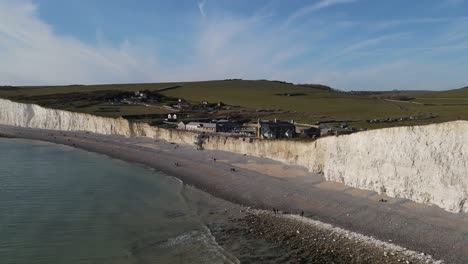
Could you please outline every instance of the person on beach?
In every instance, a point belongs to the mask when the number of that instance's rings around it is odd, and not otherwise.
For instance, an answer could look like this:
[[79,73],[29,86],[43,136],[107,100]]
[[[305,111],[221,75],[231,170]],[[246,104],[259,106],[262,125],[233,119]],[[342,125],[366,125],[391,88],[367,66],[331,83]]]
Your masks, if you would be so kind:
[[304,215],[304,211],[301,211],[301,214],[300,214],[302,218]]
[[275,208],[274,209],[273,207],[273,212],[276,216],[277,212]]

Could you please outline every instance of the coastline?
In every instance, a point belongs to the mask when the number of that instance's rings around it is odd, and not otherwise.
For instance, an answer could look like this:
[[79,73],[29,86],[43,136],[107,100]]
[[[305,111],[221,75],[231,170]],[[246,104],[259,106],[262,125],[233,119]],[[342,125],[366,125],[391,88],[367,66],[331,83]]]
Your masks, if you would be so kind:
[[16,137],[12,135],[4,134],[0,133],[0,138],[16,138]]
[[[360,191],[349,189],[345,192],[323,180],[319,176],[301,172],[301,168],[284,169],[283,175],[293,171],[297,176],[280,177],[278,172],[280,163],[258,158],[217,151],[198,151],[189,146],[178,145],[149,139],[99,135],[81,132],[67,132],[0,126],[0,135],[44,141],[72,146],[123,160],[142,164],[162,171],[181,180],[186,183],[215,196],[238,204],[263,209],[278,208],[283,211],[297,213],[303,210],[307,216],[356,232],[368,235],[374,235],[381,240],[390,240],[413,250],[431,254],[437,259],[443,259],[450,263],[461,263],[468,258],[468,249],[465,244],[468,232],[468,218],[463,214],[455,215],[436,208],[407,208],[401,205],[408,202],[396,200],[385,204],[374,201],[368,197],[360,197],[348,193]],[[276,176],[262,174],[253,167],[256,165],[273,166]],[[211,157],[216,157],[218,161],[214,162]],[[174,166],[177,161],[181,166]],[[317,188],[322,184],[325,188]],[[235,168],[235,173],[229,170]]]
[[426,263],[442,264],[444,262],[440,260],[435,260],[430,256],[410,250],[388,242],[380,241],[372,237],[366,236],[349,231],[318,221],[297,215],[287,214],[275,214],[269,211],[257,210],[250,210],[249,214],[242,221],[246,222],[249,227],[249,232],[265,237],[279,244],[294,250],[295,249],[302,253],[298,258],[313,259],[319,259],[323,262],[311,262],[318,263]]
[[[145,137],[155,140],[166,141],[193,146],[196,139],[198,147],[206,150],[219,151],[270,159],[294,166],[302,166],[312,172],[321,174],[328,181],[335,181],[354,188],[358,188],[397,198],[408,199],[416,203],[433,204],[451,213],[468,213],[467,201],[468,182],[464,172],[468,171],[466,134],[468,127],[468,121],[456,121],[424,126],[400,127],[367,131],[334,137],[323,137],[311,142],[283,140],[263,140],[259,139],[206,134],[202,136],[196,132],[153,127],[146,123],[132,122],[122,118],[109,118],[55,109],[51,109],[32,104],[16,103],[10,100],[0,99],[0,123],[13,126],[60,131],[84,131],[103,135],[127,137]],[[261,169],[260,174],[266,174]]]

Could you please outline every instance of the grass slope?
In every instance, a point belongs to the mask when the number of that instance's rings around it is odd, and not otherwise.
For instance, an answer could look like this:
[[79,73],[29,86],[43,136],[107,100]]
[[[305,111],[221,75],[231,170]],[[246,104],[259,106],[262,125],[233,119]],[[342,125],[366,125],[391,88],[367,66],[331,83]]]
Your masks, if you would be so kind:
[[[213,102],[221,101],[226,104],[239,106],[250,111],[262,111],[268,109],[284,110],[265,117],[270,118],[291,119],[307,123],[331,120],[353,120],[357,126],[371,128],[406,125],[425,124],[460,119],[468,119],[468,88],[440,92],[418,91],[378,93],[368,94],[354,94],[335,91],[325,87],[313,86],[309,87],[281,82],[260,80],[256,81],[238,80],[171,83],[93,85],[80,85],[45,87],[24,87],[14,88],[8,87],[0,88],[0,97],[8,98],[17,101],[36,103],[46,106],[74,111],[92,113],[112,117],[131,114],[164,114],[168,112],[163,109],[156,107],[132,106],[114,106],[110,107],[92,99],[86,99],[87,95],[103,92],[157,90],[161,90],[161,94],[171,97],[182,98],[194,102],[208,101]],[[438,115],[438,118],[394,123],[383,123],[371,124],[364,121],[369,119],[394,118],[429,114]],[[65,94],[72,93],[83,95],[76,99],[64,100],[60,98],[48,105],[42,98],[52,95]],[[397,101],[401,96],[413,98],[407,101]],[[172,89],[163,89],[180,85],[180,87]]]

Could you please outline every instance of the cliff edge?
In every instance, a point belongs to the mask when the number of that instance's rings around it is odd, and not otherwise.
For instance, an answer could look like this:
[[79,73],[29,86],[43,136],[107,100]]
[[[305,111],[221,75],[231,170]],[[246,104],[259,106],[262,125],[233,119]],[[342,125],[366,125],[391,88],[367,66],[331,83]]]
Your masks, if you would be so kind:
[[[468,142],[464,139],[468,138],[468,121],[455,121],[445,123],[422,126],[389,128],[362,132],[343,136],[322,138],[313,142],[278,141],[218,136],[206,136],[201,141],[204,148],[220,150],[274,159],[290,164],[304,166],[315,172],[321,172],[327,180],[341,182],[349,186],[376,191],[394,197],[406,198],[417,202],[433,204],[451,212],[468,212],[468,175]],[[131,136],[143,136],[185,144],[193,144],[198,134],[191,132],[157,128],[141,123],[130,123],[123,118],[115,119],[45,108],[35,105],[16,103],[8,100],[0,99],[0,124],[33,128],[72,131],[87,131],[101,134]]]

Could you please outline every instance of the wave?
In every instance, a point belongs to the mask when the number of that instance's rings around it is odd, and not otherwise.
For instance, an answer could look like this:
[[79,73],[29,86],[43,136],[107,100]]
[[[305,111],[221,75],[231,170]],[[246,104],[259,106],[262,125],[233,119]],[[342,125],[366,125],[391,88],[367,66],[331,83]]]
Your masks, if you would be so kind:
[[194,253],[195,257],[194,261],[201,263],[212,263],[214,264],[219,263],[240,264],[240,261],[233,255],[227,251],[221,246],[217,243],[215,238],[212,234],[210,229],[207,226],[203,225],[201,229],[192,231],[169,239],[159,247],[166,248],[189,247],[192,252]]
[[[376,238],[347,230],[333,225],[309,218],[298,215],[292,214],[275,215],[275,217],[280,217],[291,220],[297,223],[302,223],[313,228],[324,230],[348,239],[361,242],[368,245],[375,246],[384,250],[384,254],[397,254],[421,261],[425,263],[437,264],[441,264],[445,263],[441,260],[436,260],[431,256],[424,253],[413,251],[395,244],[390,241],[388,242],[376,239]],[[261,215],[265,215],[269,216],[271,212],[263,210],[254,209],[250,209],[249,212],[254,214]]]

